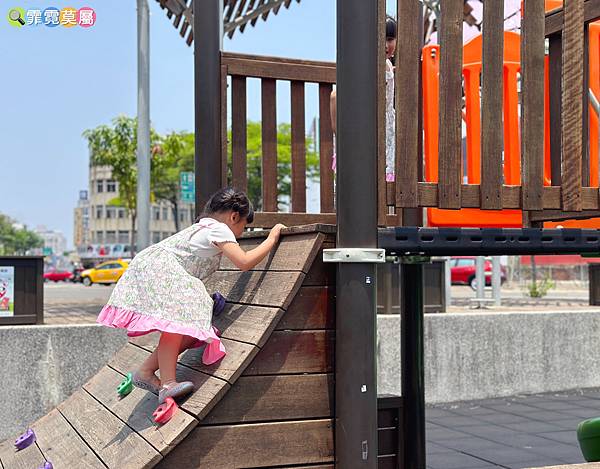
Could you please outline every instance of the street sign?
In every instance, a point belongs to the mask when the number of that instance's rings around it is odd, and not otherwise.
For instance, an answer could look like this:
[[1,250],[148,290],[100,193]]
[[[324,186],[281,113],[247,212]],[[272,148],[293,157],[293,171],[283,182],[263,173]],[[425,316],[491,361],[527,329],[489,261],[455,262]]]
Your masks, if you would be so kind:
[[180,172],[180,197],[182,202],[189,203],[195,203],[195,176],[194,172]]
[[43,255],[46,256],[51,256],[53,253],[53,251],[51,247],[44,247],[43,250]]

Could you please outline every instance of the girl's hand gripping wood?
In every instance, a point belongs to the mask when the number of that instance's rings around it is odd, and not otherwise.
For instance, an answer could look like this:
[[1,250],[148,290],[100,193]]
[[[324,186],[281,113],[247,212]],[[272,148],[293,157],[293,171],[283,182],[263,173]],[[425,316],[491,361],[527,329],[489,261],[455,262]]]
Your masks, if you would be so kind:
[[279,241],[280,233],[285,226],[281,224],[276,224],[271,230],[267,238],[257,247],[249,251],[244,251],[237,243],[220,243],[219,246],[225,256],[238,268],[243,271],[247,271],[251,269],[261,262]]

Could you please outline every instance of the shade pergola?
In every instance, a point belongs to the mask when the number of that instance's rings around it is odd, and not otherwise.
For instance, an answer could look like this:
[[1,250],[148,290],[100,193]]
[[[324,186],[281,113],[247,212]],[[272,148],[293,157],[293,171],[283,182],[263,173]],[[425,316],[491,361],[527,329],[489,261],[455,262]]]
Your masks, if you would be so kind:
[[[265,22],[271,13],[277,15],[281,7],[289,8],[294,0],[223,0],[224,9],[223,13],[224,33],[231,39],[237,30],[243,33],[247,25],[255,26],[260,17]],[[156,0],[160,5],[162,9],[166,10],[168,19],[173,19],[173,26],[178,29],[181,36],[190,47],[193,42],[193,0]],[[297,4],[302,0],[295,0]]]

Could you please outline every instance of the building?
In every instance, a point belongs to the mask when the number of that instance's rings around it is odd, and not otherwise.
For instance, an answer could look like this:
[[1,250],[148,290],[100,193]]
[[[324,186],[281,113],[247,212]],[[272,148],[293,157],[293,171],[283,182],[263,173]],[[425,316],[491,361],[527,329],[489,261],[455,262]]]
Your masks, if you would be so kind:
[[59,231],[49,230],[44,226],[40,224],[34,231],[42,238],[44,242],[43,255],[48,256],[62,256],[67,249],[67,242],[63,233]]
[[89,224],[90,213],[89,205],[88,190],[81,190],[79,193],[79,197],[77,206],[74,210],[74,234],[73,241],[75,246],[83,246],[91,243]]
[[[106,166],[98,166],[90,165],[89,172],[89,199],[87,203],[89,217],[86,242],[76,243],[78,253],[84,264],[92,264],[101,260],[113,258],[126,258],[131,257],[132,220],[128,210],[121,206],[115,205],[118,200],[119,192],[118,183],[112,179],[111,169]],[[169,202],[161,201],[151,205],[150,236],[150,241],[154,244],[175,233],[176,227],[172,206]],[[193,204],[185,203],[179,203],[179,225],[180,229],[189,225],[193,222],[194,208]],[[80,195],[80,203],[84,206]],[[76,211],[81,207],[78,203]]]

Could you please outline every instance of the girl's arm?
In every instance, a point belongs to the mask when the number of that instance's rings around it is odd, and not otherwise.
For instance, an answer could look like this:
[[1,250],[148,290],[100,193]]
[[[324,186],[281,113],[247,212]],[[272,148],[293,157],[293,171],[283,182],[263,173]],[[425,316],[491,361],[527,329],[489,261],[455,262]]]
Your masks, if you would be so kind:
[[247,271],[251,269],[261,262],[277,243],[279,239],[281,229],[286,227],[284,225],[278,224],[272,229],[267,238],[257,247],[249,251],[244,251],[237,243],[221,243],[219,246],[225,256],[238,268],[243,271]]

